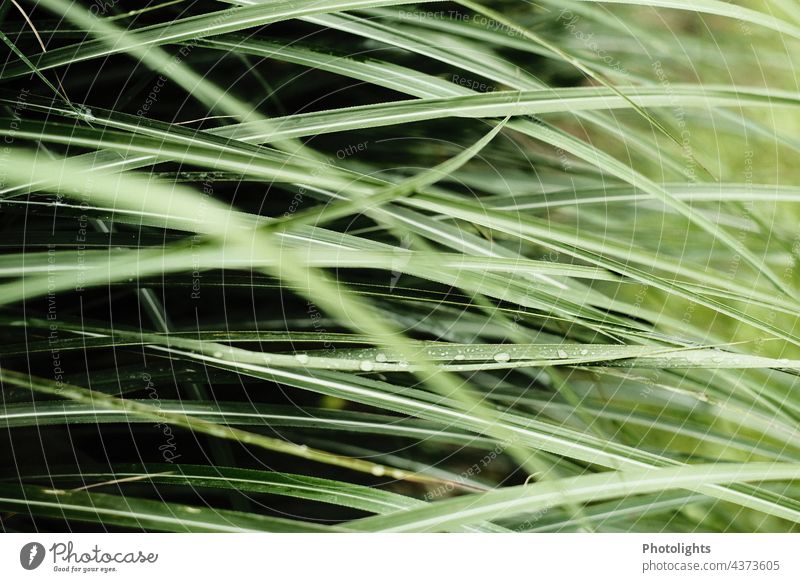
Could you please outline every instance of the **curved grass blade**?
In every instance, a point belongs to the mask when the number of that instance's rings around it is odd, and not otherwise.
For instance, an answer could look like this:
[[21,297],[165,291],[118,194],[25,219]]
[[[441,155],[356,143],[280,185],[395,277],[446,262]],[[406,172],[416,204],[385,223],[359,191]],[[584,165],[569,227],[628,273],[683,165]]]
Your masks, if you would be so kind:
[[[469,495],[433,503],[426,507],[349,522],[347,526],[364,531],[401,532],[440,531],[488,518],[501,519],[527,512],[532,512],[569,502],[582,503],[677,489],[703,490],[710,485],[750,481],[791,480],[800,479],[800,465],[783,463],[724,464],[698,465],[670,468],[593,474],[524,486],[510,487],[491,492]],[[800,523],[800,512],[783,513],[783,515]]]

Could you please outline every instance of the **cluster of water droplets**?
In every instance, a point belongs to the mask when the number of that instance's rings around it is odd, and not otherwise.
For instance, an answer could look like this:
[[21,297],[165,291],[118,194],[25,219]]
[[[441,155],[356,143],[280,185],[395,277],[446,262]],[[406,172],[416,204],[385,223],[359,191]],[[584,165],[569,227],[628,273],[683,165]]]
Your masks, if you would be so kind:
[[[536,353],[515,352],[514,349],[486,354],[486,346],[454,346],[450,349],[437,347],[422,350],[431,360],[445,362],[450,361],[457,362],[485,360],[490,357],[497,363],[507,363],[519,358],[537,359]],[[357,368],[363,372],[373,372],[382,365],[393,366],[400,368],[409,368],[409,362],[396,356],[381,351],[363,350],[357,357]],[[560,360],[604,358],[608,356],[607,350],[601,348],[605,346],[591,346],[581,347],[575,345],[551,348],[555,350],[555,354],[551,355]],[[723,364],[729,361],[727,352],[719,352],[705,360],[715,364]],[[797,361],[786,359],[771,360],[771,367],[795,367]],[[303,353],[298,353],[293,356],[300,365],[307,365],[310,361],[310,355]],[[223,351],[218,351],[213,354],[215,358],[223,358]],[[538,356],[546,359],[546,354]]]

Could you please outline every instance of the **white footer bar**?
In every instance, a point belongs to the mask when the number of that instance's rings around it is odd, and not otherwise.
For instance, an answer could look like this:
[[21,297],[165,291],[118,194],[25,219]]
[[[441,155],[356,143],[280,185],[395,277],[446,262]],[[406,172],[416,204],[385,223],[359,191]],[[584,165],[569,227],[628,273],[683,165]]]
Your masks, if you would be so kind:
[[0,534],[0,580],[136,580],[202,576],[201,580],[288,580],[337,582],[435,580],[465,582],[495,580],[601,580],[625,581],[630,580],[717,580],[800,581],[800,536],[787,534],[323,534]]

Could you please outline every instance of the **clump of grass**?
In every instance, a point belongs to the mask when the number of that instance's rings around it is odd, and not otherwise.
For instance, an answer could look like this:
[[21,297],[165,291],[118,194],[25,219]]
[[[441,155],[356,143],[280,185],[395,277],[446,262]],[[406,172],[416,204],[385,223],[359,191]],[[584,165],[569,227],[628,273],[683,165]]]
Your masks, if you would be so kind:
[[796,222],[797,94],[790,55],[800,39],[800,22],[773,6],[702,2],[435,2],[415,4],[386,0],[171,2],[132,6],[41,0],[34,12],[2,12],[4,45],[0,203],[4,225],[0,263],[0,373],[5,470],[0,475],[3,530],[296,531],[793,531],[800,520],[797,373],[800,355]]

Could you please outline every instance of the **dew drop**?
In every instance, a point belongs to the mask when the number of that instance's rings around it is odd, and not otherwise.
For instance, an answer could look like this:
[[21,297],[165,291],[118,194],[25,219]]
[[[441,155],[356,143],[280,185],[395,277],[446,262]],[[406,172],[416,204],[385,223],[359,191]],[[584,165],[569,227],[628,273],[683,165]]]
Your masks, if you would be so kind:
[[581,349],[580,352],[581,355],[585,355],[584,356],[589,354],[589,351],[586,349]]
[[566,359],[569,357],[566,351],[558,349],[557,352],[558,357],[562,359]]
[[465,355],[460,353],[454,356],[454,359],[460,361],[465,359]]
[[360,368],[362,371],[369,372],[373,370],[374,370],[374,363],[370,361],[365,360],[360,363]]
[[495,361],[500,362],[507,362],[511,359],[509,354],[504,352],[499,352],[501,353],[497,353],[494,357]]
[[296,354],[295,357],[297,361],[301,364],[307,364],[309,360],[309,356],[305,354]]
[[381,363],[387,362],[387,356],[383,353],[378,353],[375,358],[376,362]]
[[385,470],[384,466],[376,465],[371,468],[371,472],[374,476],[379,477],[383,476],[385,474]]
[[223,357],[223,353],[220,351],[216,351],[213,353],[213,357],[216,358],[221,358]]

